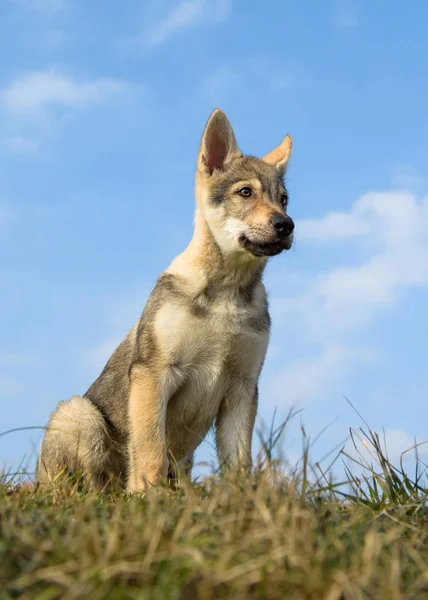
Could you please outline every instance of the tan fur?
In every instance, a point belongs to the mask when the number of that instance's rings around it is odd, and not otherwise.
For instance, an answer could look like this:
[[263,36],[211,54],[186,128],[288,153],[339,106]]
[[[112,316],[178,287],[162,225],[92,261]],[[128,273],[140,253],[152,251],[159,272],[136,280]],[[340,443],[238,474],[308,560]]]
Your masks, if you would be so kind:
[[[242,156],[232,129],[223,112],[215,111],[207,123],[199,150],[196,174],[196,206],[194,235],[187,249],[174,260],[158,280],[139,322],[115,351],[100,376],[82,398],[77,397],[62,403],[52,415],[40,453],[38,477],[41,482],[52,481],[60,472],[81,473],[94,485],[102,484],[110,474],[125,483],[128,492],[140,492],[164,477],[176,477],[177,472],[190,472],[194,452],[214,423],[219,461],[223,465],[250,466],[252,436],[257,409],[257,384],[269,341],[269,319],[265,289],[261,277],[268,257],[291,247],[292,229],[279,234],[271,219],[280,216],[288,226],[292,222],[281,199],[286,192],[281,178],[291,152],[291,138],[287,137],[278,148],[261,160]],[[250,197],[245,198],[240,194],[244,187],[250,187]]]
[[73,471],[77,475],[83,475],[94,487],[101,487],[106,483],[109,475],[120,477],[119,464],[103,418],[94,406],[86,399],[75,395],[67,402],[61,402],[56,411],[52,414],[43,443],[45,452],[39,456],[38,467],[38,479],[41,484],[53,483],[56,477],[66,469]]
[[287,135],[279,146],[263,157],[262,160],[268,164],[274,166],[278,169],[284,172],[287,164],[290,158],[292,150],[292,139],[290,135]]
[[132,370],[129,404],[129,426],[130,432],[129,449],[130,467],[128,483],[128,492],[137,491],[141,489],[140,473],[144,478],[144,484],[149,485],[155,483],[159,477],[166,477],[168,472],[168,465],[167,450],[164,433],[165,428],[166,406],[163,390],[164,384],[159,376],[155,377],[147,368],[137,366]]

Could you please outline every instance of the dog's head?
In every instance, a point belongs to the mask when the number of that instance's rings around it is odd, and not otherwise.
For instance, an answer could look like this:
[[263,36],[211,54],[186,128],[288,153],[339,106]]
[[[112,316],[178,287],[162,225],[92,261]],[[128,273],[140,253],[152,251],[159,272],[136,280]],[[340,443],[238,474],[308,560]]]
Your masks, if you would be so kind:
[[294,223],[287,213],[288,195],[284,183],[284,177],[292,146],[291,137],[287,135],[280,145],[262,159],[242,155],[237,145],[232,128],[225,114],[219,109],[212,113],[205,128],[198,157],[197,172],[197,197],[200,210],[223,253],[239,252],[254,257],[270,257],[288,249],[292,246]]

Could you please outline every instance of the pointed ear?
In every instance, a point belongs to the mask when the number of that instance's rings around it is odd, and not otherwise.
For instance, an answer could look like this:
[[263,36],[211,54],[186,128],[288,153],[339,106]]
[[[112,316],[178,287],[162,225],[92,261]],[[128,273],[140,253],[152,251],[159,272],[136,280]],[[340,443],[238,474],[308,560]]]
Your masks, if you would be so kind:
[[288,162],[292,152],[292,139],[290,135],[287,135],[279,146],[262,158],[263,161],[270,165],[275,167],[279,173],[280,173],[282,177],[285,173]]
[[198,169],[210,176],[216,170],[224,170],[231,159],[242,155],[238,148],[233,130],[225,114],[217,108],[211,115],[208,121],[203,134],[198,159]]

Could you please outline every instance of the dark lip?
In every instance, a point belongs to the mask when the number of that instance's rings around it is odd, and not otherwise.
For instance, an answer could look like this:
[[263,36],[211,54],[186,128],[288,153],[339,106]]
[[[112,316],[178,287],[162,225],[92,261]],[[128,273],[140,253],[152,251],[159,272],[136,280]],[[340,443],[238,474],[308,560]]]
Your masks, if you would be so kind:
[[283,251],[290,248],[285,244],[286,240],[282,241],[262,242],[255,242],[251,240],[244,235],[242,235],[239,240],[242,246],[249,251],[256,257],[265,257],[274,256],[279,254]]

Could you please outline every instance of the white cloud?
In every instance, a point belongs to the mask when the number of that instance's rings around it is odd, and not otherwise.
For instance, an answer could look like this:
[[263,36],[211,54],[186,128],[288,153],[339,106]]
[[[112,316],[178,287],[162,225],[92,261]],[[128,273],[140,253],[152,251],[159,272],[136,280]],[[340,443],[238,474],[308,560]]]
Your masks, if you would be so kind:
[[292,289],[285,297],[272,297],[270,304],[275,326],[286,332],[286,338],[319,345],[322,349],[317,356],[310,356],[288,366],[277,375],[271,387],[271,396],[277,398],[287,390],[287,398],[291,403],[295,400],[304,401],[320,397],[335,387],[338,393],[347,393],[347,389],[338,389],[338,382],[360,364],[375,357],[354,345],[353,334],[361,334],[375,316],[395,308],[405,292],[413,288],[428,287],[428,198],[419,198],[410,192],[380,192],[366,194],[356,201],[349,212],[327,214],[317,219],[304,220],[296,224],[296,235],[302,244],[333,245],[340,257],[340,248],[351,243],[353,250],[352,264],[333,268],[317,274],[309,274],[299,282],[299,289],[293,293]]
[[335,240],[345,240],[364,235],[370,232],[370,225],[357,211],[354,213],[346,213],[332,212],[327,214],[321,219],[305,219],[297,223],[299,239],[322,243]]
[[147,45],[156,45],[161,44],[181,29],[186,28],[196,23],[200,20],[204,6],[204,2],[200,0],[184,0],[174,7],[171,11],[163,20],[158,23],[157,27],[153,29],[147,39]]
[[361,237],[382,237],[386,243],[385,235],[394,243],[411,237],[413,233],[421,229],[418,221],[420,214],[424,212],[424,219],[428,216],[427,207],[427,200],[418,201],[414,194],[407,192],[391,192],[377,192],[365,194],[356,201],[349,212],[330,212],[320,218],[300,220],[296,227],[299,239],[307,243],[327,243]]
[[355,249],[354,256],[366,255],[366,260],[357,265],[338,267],[312,277],[308,277],[306,285],[297,295],[274,299],[272,303],[275,316],[294,320],[307,337],[327,339],[357,329],[367,324],[377,311],[392,308],[399,299],[401,292],[409,288],[428,285],[428,198],[419,199],[413,194],[405,192],[368,193],[357,200],[349,213],[330,213],[318,219],[312,219],[298,223],[296,227],[296,235],[302,244],[336,244],[351,241]]
[[32,72],[23,77],[15,80],[5,89],[1,91],[0,99],[3,109],[10,114],[25,114],[32,113],[57,106],[57,107],[81,109],[90,107],[91,105],[103,103],[116,96],[129,92],[129,84],[113,79],[100,79],[89,81],[77,81],[53,70],[48,71]]
[[41,140],[52,134],[62,122],[77,112],[111,104],[121,105],[134,97],[139,88],[127,82],[114,79],[104,78],[85,80],[70,77],[54,69],[42,71],[33,71],[13,80],[8,86],[0,90],[0,125],[3,130],[2,149],[23,153],[33,152],[38,149]]
[[151,24],[142,37],[145,43],[150,46],[156,46],[164,43],[176,34],[181,31],[208,21],[212,23],[220,21],[228,15],[231,3],[230,0],[178,0],[164,17]]
[[313,400],[321,397],[335,385],[338,395],[344,391],[340,388],[344,378],[350,372],[350,365],[354,366],[373,361],[376,357],[375,352],[362,348],[348,347],[338,344],[327,344],[323,349],[320,354],[295,361],[277,373],[271,380],[268,387],[268,395],[276,400],[284,400],[286,405],[292,405],[309,400]]

